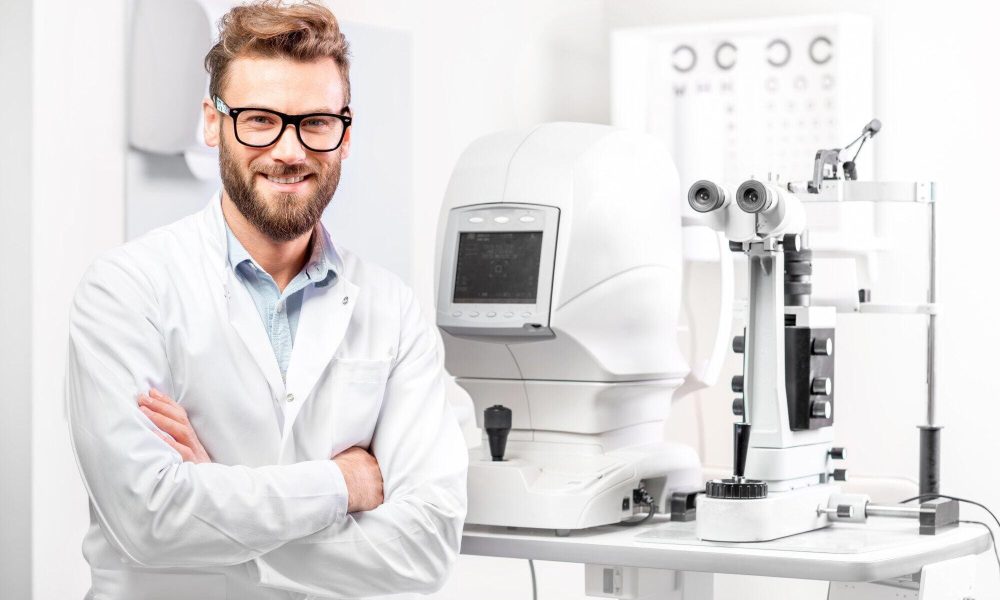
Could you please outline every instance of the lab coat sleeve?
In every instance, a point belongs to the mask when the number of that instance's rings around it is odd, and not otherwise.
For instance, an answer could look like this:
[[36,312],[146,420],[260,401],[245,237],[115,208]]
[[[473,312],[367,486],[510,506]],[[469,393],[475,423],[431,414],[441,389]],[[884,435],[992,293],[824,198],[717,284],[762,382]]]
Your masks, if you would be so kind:
[[244,563],[285,543],[318,532],[346,515],[347,494],[342,475],[331,459],[289,465],[254,468],[186,462],[154,433],[156,427],[137,409],[137,396],[153,387],[169,392],[173,386],[152,284],[119,255],[96,262],[78,287],[71,312],[66,388],[67,409],[74,451],[93,506],[107,538],[132,562],[152,567],[191,567]]
[[458,552],[466,509],[467,447],[444,391],[443,351],[437,331],[423,319],[411,292],[403,310],[401,340],[398,357],[388,378],[383,403],[371,447],[383,474],[385,503],[372,511],[349,514],[346,519],[302,540],[293,542],[256,559],[260,584],[321,597],[354,598],[410,592],[428,593],[441,588]]

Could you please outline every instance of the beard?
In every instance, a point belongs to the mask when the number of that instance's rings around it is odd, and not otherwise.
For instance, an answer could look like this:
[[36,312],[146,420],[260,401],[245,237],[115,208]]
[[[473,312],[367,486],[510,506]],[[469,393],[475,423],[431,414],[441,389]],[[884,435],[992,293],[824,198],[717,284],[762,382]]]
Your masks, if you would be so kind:
[[[312,230],[319,221],[339,184],[341,165],[340,159],[330,165],[327,173],[323,174],[314,172],[304,165],[291,166],[269,163],[263,156],[250,163],[248,170],[244,171],[223,140],[220,140],[219,154],[221,175],[224,188],[232,201],[243,216],[264,235],[277,242],[290,241]],[[278,193],[272,195],[270,202],[257,189],[255,180],[258,173],[282,178],[308,175],[316,178],[317,185],[314,194]]]

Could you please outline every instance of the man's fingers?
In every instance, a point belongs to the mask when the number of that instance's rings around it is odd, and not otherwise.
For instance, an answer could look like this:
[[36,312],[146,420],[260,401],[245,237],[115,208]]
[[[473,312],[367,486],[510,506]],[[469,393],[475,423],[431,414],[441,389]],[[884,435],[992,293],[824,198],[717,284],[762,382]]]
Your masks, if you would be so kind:
[[141,395],[139,399],[140,405],[145,406],[154,411],[164,415],[182,424],[188,424],[186,412],[182,407],[168,397],[164,396],[155,390],[151,390],[149,395]]
[[168,434],[175,440],[183,443],[190,442],[189,435],[189,430],[181,424],[169,417],[154,411],[146,406],[140,406],[140,409],[159,429]]
[[190,449],[174,440],[172,437],[158,430],[157,435],[167,443],[172,448],[179,453],[184,461],[193,461],[193,453]]

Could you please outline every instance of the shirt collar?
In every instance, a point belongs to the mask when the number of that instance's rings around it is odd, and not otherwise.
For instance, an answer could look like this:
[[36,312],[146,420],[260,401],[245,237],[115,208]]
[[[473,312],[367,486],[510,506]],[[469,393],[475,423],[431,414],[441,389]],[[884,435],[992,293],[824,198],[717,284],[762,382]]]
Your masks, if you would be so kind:
[[[324,226],[319,221],[315,228],[310,250],[310,256],[301,272],[313,283],[320,287],[324,287],[333,281],[341,269],[341,261]],[[267,273],[256,263],[226,222],[225,226],[228,243],[228,260],[230,267],[239,275],[241,271],[249,270],[256,273]]]

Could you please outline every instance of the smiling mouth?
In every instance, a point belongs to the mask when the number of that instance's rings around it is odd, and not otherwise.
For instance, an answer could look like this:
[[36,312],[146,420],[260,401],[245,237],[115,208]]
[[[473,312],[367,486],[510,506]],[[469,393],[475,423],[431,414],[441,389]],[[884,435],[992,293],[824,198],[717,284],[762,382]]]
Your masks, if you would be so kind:
[[277,177],[268,175],[264,175],[268,180],[274,183],[283,184],[293,184],[298,183],[304,180],[309,175],[304,175],[292,177]]

